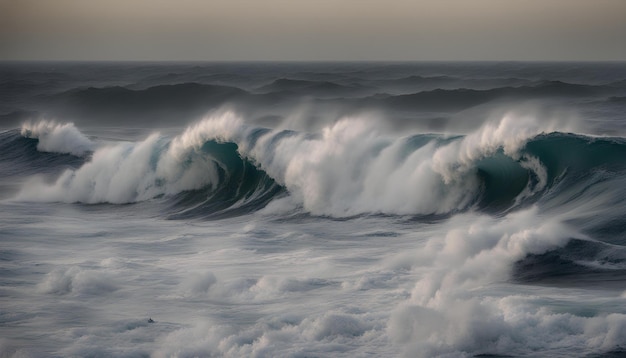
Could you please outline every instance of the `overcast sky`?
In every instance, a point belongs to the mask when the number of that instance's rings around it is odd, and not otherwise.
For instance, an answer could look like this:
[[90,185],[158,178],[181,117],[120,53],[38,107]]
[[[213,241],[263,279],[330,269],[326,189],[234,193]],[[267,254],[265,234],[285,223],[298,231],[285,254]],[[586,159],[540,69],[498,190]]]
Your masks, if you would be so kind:
[[626,0],[320,0],[15,0],[0,0],[0,59],[11,60],[336,60],[626,60]]

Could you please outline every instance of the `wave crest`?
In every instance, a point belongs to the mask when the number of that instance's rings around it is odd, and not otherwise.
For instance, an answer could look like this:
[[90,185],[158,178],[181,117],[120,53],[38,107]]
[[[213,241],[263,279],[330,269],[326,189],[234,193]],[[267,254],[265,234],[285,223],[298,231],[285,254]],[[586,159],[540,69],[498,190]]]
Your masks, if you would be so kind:
[[[590,153],[595,147],[573,135],[547,135],[567,127],[562,123],[509,113],[497,120],[487,122],[476,131],[464,136],[445,136],[425,134],[402,137],[389,135],[379,121],[361,117],[344,118],[316,133],[311,133],[253,127],[234,112],[226,111],[208,116],[172,139],[154,133],[143,141],[104,145],[95,151],[91,160],[76,170],[67,170],[51,185],[38,180],[28,182],[17,199],[93,203],[129,203],[163,196],[174,197],[174,217],[203,216],[230,208],[259,209],[286,191],[291,199],[274,205],[293,204],[314,215],[341,217],[369,214],[423,215],[452,213],[472,209],[495,211],[507,210],[538,200],[566,170],[588,172],[601,163],[602,155]],[[582,154],[593,154],[587,166],[578,169],[567,155],[556,155],[559,151],[546,150],[562,140]],[[71,125],[53,125],[68,131],[78,131]]]
[[22,125],[21,130],[21,135],[27,138],[38,139],[37,150],[44,152],[51,152],[67,154],[71,154],[77,156],[82,156],[94,149],[94,143],[76,128],[73,123],[66,123],[60,124],[53,121],[44,120],[34,123],[29,122]]
[[101,147],[94,152],[91,160],[76,170],[66,170],[52,185],[45,184],[41,178],[35,178],[27,183],[17,197],[21,200],[35,200],[92,203],[128,203],[150,199],[161,195],[177,193],[184,190],[198,189],[218,182],[216,163],[190,148],[185,154],[168,150],[168,142],[158,134],[153,134],[143,141],[134,143],[118,143]]

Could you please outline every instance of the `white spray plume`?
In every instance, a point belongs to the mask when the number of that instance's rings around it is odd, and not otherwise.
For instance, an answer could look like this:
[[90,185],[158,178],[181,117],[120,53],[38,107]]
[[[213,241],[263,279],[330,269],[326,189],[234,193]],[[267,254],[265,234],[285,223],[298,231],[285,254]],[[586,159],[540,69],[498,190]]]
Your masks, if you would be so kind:
[[[101,147],[94,152],[92,160],[76,170],[66,170],[51,186],[36,178],[27,183],[17,197],[18,200],[35,200],[90,203],[126,203],[147,200],[163,194],[167,195],[218,184],[217,163],[209,156],[201,152],[200,148],[205,141],[212,138],[225,139],[218,134],[227,129],[229,125],[237,126],[237,118],[227,111],[212,121],[205,121],[189,129],[182,135],[173,139],[169,146],[158,133],[151,135],[143,141],[134,143],[120,143]],[[52,128],[71,128],[70,133],[77,132],[76,138],[85,137],[69,123],[68,125],[52,125]],[[42,129],[49,126],[41,124]]]
[[37,150],[44,152],[52,152],[69,154],[81,156],[94,149],[94,143],[90,140],[75,127],[73,123],[68,123],[60,124],[53,121],[44,120],[34,123],[29,122],[22,125],[21,130],[21,135],[25,137],[38,139]]

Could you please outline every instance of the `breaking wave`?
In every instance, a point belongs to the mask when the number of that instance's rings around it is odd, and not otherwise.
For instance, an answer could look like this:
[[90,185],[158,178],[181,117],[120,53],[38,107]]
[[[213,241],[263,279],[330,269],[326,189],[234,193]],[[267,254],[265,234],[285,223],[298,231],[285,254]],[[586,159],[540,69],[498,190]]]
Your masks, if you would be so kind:
[[626,144],[622,138],[596,138],[563,132],[564,124],[510,113],[496,121],[488,122],[476,131],[464,136],[448,136],[425,134],[402,137],[391,136],[373,121],[362,118],[345,118],[317,133],[308,133],[255,127],[247,124],[235,112],[223,112],[205,118],[174,138],[169,138],[156,133],[139,142],[118,142],[97,147],[71,124],[48,122],[24,125],[21,135],[38,140],[37,150],[91,156],[79,168],[66,169],[52,184],[36,177],[30,180],[17,196],[17,200],[118,204],[165,198],[171,205],[174,217],[209,216],[223,211],[246,208],[245,212],[259,210],[272,201],[315,215],[345,217],[366,214],[428,215],[475,210],[490,212],[505,212],[543,200],[584,201],[577,189],[606,182],[606,176],[623,174]]
[[37,150],[45,152],[53,152],[81,156],[94,149],[94,143],[76,128],[73,123],[68,123],[60,124],[46,120],[35,123],[27,123],[22,126],[21,131],[21,135],[27,138],[38,139]]

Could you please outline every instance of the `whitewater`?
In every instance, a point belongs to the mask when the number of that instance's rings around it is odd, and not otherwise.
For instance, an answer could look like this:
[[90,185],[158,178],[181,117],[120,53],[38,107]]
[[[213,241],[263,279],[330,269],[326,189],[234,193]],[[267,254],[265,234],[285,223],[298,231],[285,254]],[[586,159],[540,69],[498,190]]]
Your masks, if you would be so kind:
[[626,65],[622,63],[240,63],[3,63],[0,150],[0,357],[353,357],[376,356],[433,357],[618,357],[626,355],[626,184]]

